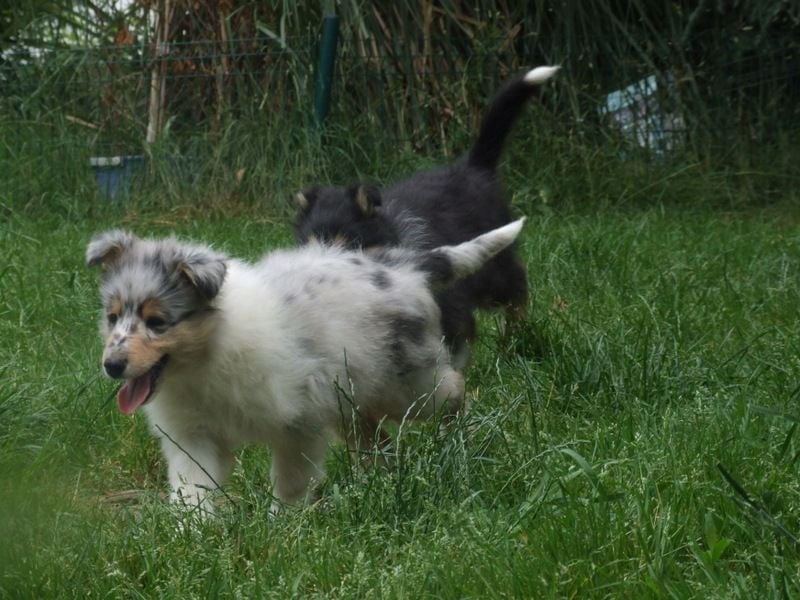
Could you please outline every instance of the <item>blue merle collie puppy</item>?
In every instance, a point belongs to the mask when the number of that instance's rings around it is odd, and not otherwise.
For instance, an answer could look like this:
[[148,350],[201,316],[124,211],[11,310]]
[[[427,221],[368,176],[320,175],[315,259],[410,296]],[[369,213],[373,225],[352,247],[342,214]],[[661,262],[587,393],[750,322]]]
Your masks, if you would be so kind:
[[464,382],[441,339],[440,310],[432,294],[477,271],[492,257],[514,242],[523,224],[520,220],[461,244],[427,251],[396,248],[375,255],[320,245],[271,253],[255,264],[233,259],[205,246],[185,243],[175,239],[147,240],[117,229],[97,235],[88,245],[87,265],[101,267],[103,368],[107,375],[123,382],[118,394],[119,410],[128,415],[142,408],[161,442],[173,499],[194,506],[203,503],[208,491],[223,483],[233,469],[235,448],[247,443],[263,443],[272,449],[273,507],[301,502],[324,473],[324,460],[331,433],[339,429],[354,451],[381,437],[381,421],[430,417],[436,410],[451,416],[463,406]]
[[[302,244],[315,241],[364,248],[396,246],[424,249],[460,243],[511,221],[511,214],[497,171],[505,140],[529,98],[535,95],[539,86],[554,75],[558,67],[542,66],[509,80],[491,102],[482,122],[478,136],[469,153],[455,164],[415,174],[382,190],[364,184],[347,187],[317,186],[300,191],[295,198],[299,211],[295,226],[297,240]],[[475,334],[474,307],[505,308],[515,317],[524,315],[528,294],[526,270],[516,257],[513,248],[507,248],[476,273],[436,296],[442,310],[442,327],[460,368],[465,367],[469,357],[469,343]]]

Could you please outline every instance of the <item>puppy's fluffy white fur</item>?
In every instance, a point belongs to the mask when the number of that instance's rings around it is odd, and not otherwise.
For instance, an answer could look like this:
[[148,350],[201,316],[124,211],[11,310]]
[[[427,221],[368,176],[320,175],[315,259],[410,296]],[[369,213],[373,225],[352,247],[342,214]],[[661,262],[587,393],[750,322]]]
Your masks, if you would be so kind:
[[245,443],[267,444],[272,450],[272,483],[276,506],[301,502],[324,475],[324,459],[331,434],[339,428],[351,447],[370,443],[379,433],[381,419],[427,418],[437,410],[452,414],[461,407],[464,395],[463,376],[452,368],[447,348],[442,344],[439,309],[431,292],[475,271],[517,237],[523,223],[518,221],[460,245],[423,252],[395,250],[370,255],[322,246],[275,252],[255,265],[232,259],[210,249],[173,240],[143,240],[120,230],[97,235],[87,248],[87,264],[103,266],[101,292],[104,308],[101,330],[105,340],[103,363],[108,375],[125,380],[119,394],[120,409],[129,414],[142,406],[161,443],[174,499],[193,504],[202,503],[208,491],[223,483],[232,469],[235,449]]

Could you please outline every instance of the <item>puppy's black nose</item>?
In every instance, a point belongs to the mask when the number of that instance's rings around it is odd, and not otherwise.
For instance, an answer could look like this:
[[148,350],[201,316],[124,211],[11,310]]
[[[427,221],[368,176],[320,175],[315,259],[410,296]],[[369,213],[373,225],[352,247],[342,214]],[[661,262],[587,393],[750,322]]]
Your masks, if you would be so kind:
[[106,360],[103,364],[105,370],[108,375],[113,378],[120,378],[124,372],[127,365],[127,361],[125,360],[116,361],[110,360]]

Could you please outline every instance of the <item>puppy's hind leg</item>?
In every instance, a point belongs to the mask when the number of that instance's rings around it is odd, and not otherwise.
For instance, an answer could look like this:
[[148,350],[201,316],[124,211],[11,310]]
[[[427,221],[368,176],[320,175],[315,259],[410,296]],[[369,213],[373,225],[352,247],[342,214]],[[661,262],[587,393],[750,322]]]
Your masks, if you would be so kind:
[[324,466],[324,461],[327,449],[327,438],[322,434],[311,437],[287,437],[273,447],[271,473],[271,479],[275,498],[270,509],[270,513],[276,513],[285,505],[297,505],[313,497],[313,485],[324,480],[325,475]]
[[451,426],[457,414],[464,411],[467,407],[464,376],[459,372],[451,369],[438,387],[435,393],[441,395],[441,401],[445,407],[440,426],[440,435],[445,436],[451,428]]
[[391,452],[392,443],[389,434],[384,430],[379,421],[366,416],[357,415],[353,421],[346,425],[345,438],[350,452],[356,456],[359,466],[364,467],[375,465],[385,466],[389,463],[388,456]]
[[446,436],[457,414],[466,407],[465,390],[465,382],[462,374],[449,366],[445,367],[440,366],[436,373],[438,383],[435,387],[433,392],[426,394],[417,401],[417,406],[412,409],[411,416],[418,419],[429,419],[436,414],[441,414],[441,419],[439,431],[441,436]]
[[465,383],[463,375],[459,372],[451,368],[448,368],[434,393],[437,403],[443,407],[445,415],[453,416],[459,412],[464,407],[465,395]]
[[428,419],[437,413],[441,413],[446,417],[451,417],[457,414],[464,406],[465,386],[463,375],[449,366],[439,366],[435,371],[433,379],[436,383],[433,392],[430,392],[431,372],[427,373],[418,377],[417,388],[424,390],[427,383],[427,391],[422,394],[410,412],[411,417],[418,419]]

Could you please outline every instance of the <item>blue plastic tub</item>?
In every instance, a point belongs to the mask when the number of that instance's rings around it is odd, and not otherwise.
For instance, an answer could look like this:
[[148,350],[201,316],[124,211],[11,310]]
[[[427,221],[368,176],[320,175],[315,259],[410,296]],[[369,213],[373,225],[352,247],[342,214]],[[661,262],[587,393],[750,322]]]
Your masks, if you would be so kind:
[[90,157],[90,164],[99,188],[104,195],[111,200],[119,200],[125,198],[131,193],[133,180],[143,172],[146,158],[142,155],[124,155],[116,156]]

